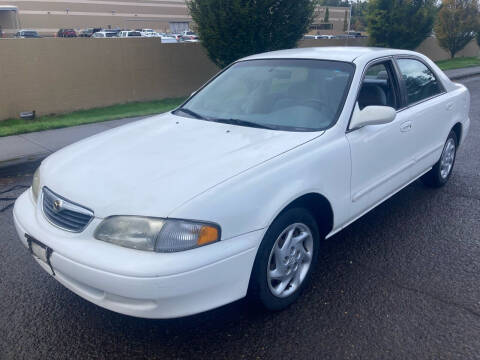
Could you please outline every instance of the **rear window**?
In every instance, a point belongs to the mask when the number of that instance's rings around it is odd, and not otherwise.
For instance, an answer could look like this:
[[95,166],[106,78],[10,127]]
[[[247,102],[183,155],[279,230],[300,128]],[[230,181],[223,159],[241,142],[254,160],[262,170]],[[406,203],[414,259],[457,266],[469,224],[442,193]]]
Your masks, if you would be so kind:
[[398,64],[407,90],[408,104],[413,104],[441,93],[442,89],[437,79],[430,69],[419,60],[411,59],[399,59]]

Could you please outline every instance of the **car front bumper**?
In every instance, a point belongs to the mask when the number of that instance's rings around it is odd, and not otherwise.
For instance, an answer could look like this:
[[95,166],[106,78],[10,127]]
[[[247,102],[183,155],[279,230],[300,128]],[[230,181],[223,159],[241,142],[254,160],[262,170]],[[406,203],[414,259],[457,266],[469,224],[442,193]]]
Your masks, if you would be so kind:
[[102,219],[95,219],[84,232],[77,234],[69,233],[54,227],[45,219],[40,207],[34,204],[30,188],[17,199],[14,209],[14,223],[19,236],[23,244],[28,247],[27,234],[51,249],[49,264],[34,256],[36,261],[66,287],[80,296],[98,305],[116,312],[144,318],[171,318],[185,316],[212,309],[245,297],[254,260],[263,232],[257,231],[203,247],[187,251],[167,254],[133,250],[102,242],[93,238],[93,231]]

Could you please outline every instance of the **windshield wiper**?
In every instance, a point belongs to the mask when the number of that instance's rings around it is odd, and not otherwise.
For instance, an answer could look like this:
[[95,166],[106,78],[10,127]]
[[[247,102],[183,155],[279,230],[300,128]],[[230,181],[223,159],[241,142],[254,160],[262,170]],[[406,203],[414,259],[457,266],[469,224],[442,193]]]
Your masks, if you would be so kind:
[[219,122],[222,123],[235,125],[252,127],[265,129],[276,130],[278,129],[275,127],[257,123],[245,120],[237,119],[229,118],[231,119],[213,118],[212,117],[211,121]]
[[180,108],[176,110],[175,109],[175,113],[179,111],[183,112],[198,119],[205,120],[210,120],[203,116],[187,108]]

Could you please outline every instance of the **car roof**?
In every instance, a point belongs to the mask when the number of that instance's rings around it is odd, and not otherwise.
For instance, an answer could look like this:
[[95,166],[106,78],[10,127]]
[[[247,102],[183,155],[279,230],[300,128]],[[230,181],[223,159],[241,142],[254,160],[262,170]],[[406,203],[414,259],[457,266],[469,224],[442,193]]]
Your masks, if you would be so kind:
[[355,60],[360,59],[366,60],[384,56],[401,55],[416,55],[417,53],[411,51],[405,50],[381,48],[369,47],[348,47],[323,47],[299,48],[269,52],[250,56],[240,60],[244,60],[286,58],[330,60],[333,60],[349,62],[355,62]]

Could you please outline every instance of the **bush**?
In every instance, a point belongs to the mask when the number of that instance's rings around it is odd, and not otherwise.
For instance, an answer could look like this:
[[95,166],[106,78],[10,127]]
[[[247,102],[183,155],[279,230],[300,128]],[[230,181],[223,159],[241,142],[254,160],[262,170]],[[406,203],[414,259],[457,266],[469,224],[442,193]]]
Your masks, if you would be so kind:
[[222,68],[242,57],[262,52],[295,47],[297,43],[308,30],[313,20],[314,9],[317,1],[305,0],[258,0],[254,1],[248,0],[187,0],[187,5],[194,21],[200,38],[211,60]]

